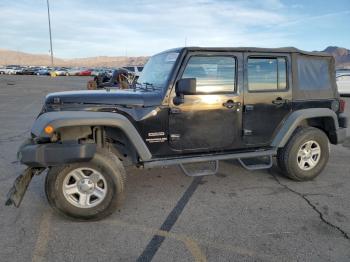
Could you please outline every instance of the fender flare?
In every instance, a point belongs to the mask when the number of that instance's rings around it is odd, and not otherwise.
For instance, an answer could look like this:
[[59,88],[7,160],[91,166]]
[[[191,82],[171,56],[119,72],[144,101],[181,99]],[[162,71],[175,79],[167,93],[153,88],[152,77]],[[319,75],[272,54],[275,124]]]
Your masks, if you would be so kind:
[[133,125],[125,116],[116,113],[100,112],[76,111],[62,111],[58,112],[48,112],[41,115],[37,118],[31,130],[32,134],[39,137],[51,137],[45,133],[44,129],[47,125],[51,125],[55,130],[62,127],[79,126],[103,126],[116,127],[121,129],[130,140],[134,146],[142,161],[147,161],[151,159],[152,155],[148,148],[136,129]]
[[334,123],[335,130],[339,130],[339,125],[337,116],[335,112],[330,109],[326,108],[312,108],[308,109],[303,109],[295,111],[289,115],[287,119],[284,122],[282,127],[275,136],[271,144],[272,147],[284,147],[293,133],[303,120],[320,117],[329,117],[333,119]]

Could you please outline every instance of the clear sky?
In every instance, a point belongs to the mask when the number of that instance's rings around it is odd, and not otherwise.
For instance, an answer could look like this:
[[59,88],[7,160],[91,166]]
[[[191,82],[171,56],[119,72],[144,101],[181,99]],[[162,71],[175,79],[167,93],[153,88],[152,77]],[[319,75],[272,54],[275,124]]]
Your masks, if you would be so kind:
[[[148,55],[167,49],[186,45],[190,46],[247,46],[270,47],[293,46],[307,50],[323,50],[326,46],[333,45],[350,48],[350,0],[231,0],[186,0],[182,1],[150,0],[146,1],[118,0],[50,0],[54,55],[58,57],[67,58],[106,55],[110,56],[129,55],[127,56]],[[46,0],[0,0],[0,48],[36,53],[49,54],[49,41],[47,17]]]

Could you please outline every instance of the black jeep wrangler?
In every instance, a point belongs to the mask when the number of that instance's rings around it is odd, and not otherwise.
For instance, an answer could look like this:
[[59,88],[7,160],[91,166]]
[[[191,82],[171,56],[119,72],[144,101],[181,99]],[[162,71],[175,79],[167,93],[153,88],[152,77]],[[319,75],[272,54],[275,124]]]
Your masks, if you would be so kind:
[[112,213],[121,202],[126,179],[125,165],[146,168],[178,164],[187,175],[193,176],[214,174],[218,168],[219,160],[236,159],[247,169],[271,168],[275,156],[282,172],[291,179],[301,181],[313,179],[324,169],[329,157],[329,143],[338,144],[345,139],[347,122],[343,114],[345,103],[339,98],[335,78],[334,58],[327,54],[316,52],[304,52],[294,48],[263,49],[259,48],[209,48],[187,47],[166,51],[155,55],[149,59],[137,83],[126,90],[109,90],[61,92],[49,94],[42,109],[31,130],[31,138],[20,147],[18,154],[19,161],[29,167],[16,180],[8,195],[7,204],[19,205],[33,176],[47,170],[46,183],[46,195],[51,206],[64,215],[81,220],[100,219]]

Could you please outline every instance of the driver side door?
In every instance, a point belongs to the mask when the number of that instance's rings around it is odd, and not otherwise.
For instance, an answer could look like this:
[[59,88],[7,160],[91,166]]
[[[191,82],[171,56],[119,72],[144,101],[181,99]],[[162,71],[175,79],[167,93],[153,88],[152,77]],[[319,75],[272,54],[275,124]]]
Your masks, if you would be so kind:
[[[185,60],[185,65],[181,71],[178,79],[191,78],[196,78],[196,93],[192,95],[185,95],[181,104],[174,104],[174,100],[171,98],[169,116],[169,143],[172,150],[180,152],[197,152],[227,150],[237,148],[241,146],[242,122],[242,97],[238,91],[241,87],[242,72],[241,68],[242,54],[236,53],[209,53],[191,53]],[[174,91],[172,97],[176,96]]]

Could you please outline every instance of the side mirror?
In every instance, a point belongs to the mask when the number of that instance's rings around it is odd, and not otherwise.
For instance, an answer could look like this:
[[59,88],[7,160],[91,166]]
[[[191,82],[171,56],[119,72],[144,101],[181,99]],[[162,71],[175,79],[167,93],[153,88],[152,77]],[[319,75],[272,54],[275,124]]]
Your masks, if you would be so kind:
[[186,95],[192,95],[196,94],[196,78],[183,78],[185,79],[180,79],[176,84],[175,91],[177,96]]

